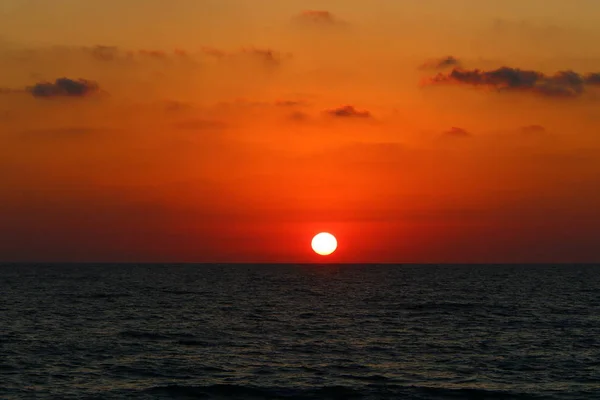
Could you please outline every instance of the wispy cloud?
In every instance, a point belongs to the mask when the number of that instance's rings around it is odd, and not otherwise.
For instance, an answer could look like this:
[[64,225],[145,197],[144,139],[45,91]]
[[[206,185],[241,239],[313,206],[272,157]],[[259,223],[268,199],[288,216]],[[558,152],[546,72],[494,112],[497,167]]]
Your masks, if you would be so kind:
[[315,29],[319,28],[323,29],[344,28],[349,26],[348,22],[340,18],[331,12],[326,10],[306,10],[294,16],[293,21],[297,26],[311,27]]
[[279,100],[275,102],[275,106],[282,107],[291,107],[306,106],[307,102],[299,100]]
[[118,58],[120,55],[119,49],[115,46],[110,46],[98,45],[90,48],[85,48],[86,51],[90,53],[92,57],[98,60],[103,61],[112,61]]
[[279,52],[271,49],[255,48],[247,48],[242,50],[242,53],[255,57],[263,61],[268,64],[279,65],[286,56]]
[[529,126],[525,126],[520,129],[520,132],[526,135],[542,135],[547,133],[547,131],[545,127],[540,125],[527,125]]
[[172,51],[168,51],[153,49],[125,50],[121,49],[116,46],[97,45],[90,47],[83,47],[82,50],[96,60],[104,62],[134,60],[148,60],[167,61],[177,59],[193,59],[192,55],[188,51],[176,48]]
[[158,50],[149,50],[143,49],[138,51],[138,54],[142,56],[148,57],[154,59],[162,60],[166,60],[167,59],[169,55],[164,51]]
[[466,130],[462,128],[456,127],[452,127],[452,128],[442,133],[444,137],[459,138],[469,138],[473,136],[471,133]]
[[339,22],[337,18],[330,12],[325,10],[305,10],[295,17],[300,21],[305,23],[318,24],[331,25],[335,24]]
[[19,137],[25,140],[35,140],[46,139],[50,140],[59,139],[66,139],[86,137],[90,135],[102,133],[107,131],[107,129],[85,126],[74,126],[70,127],[46,128],[31,129],[25,130],[19,132]]
[[23,93],[25,91],[21,89],[7,88],[1,88],[0,86],[0,95],[5,94]]
[[305,121],[309,119],[309,115],[306,113],[298,111],[297,111],[288,115],[288,119],[293,120],[291,121],[301,122]]
[[227,51],[211,47],[202,47],[202,54],[219,59],[232,59],[242,57],[252,58],[263,62],[268,65],[279,65],[286,59],[290,58],[292,54],[286,54],[273,49],[265,48],[249,47],[243,48],[237,51]]
[[461,63],[457,57],[451,56],[447,56],[442,58],[429,60],[422,64],[418,69],[425,70],[440,70],[453,67],[458,67]]
[[174,124],[174,128],[181,130],[189,130],[193,131],[208,130],[217,130],[222,129],[227,127],[226,123],[221,121],[201,119],[191,119],[183,121]]

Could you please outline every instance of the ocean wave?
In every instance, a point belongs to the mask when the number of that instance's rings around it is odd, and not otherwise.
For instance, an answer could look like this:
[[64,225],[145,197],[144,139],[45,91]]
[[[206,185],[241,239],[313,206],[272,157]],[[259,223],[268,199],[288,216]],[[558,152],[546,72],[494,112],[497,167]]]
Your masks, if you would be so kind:
[[358,375],[342,375],[339,377],[352,380],[364,381],[369,382],[389,382],[393,381],[393,379],[386,377],[382,375],[368,375],[364,376]]
[[220,345],[218,343],[210,342],[205,340],[193,339],[181,339],[177,341],[177,343],[184,346],[205,347],[212,347]]
[[122,298],[132,297],[133,295],[129,293],[109,293],[100,292],[96,293],[83,293],[77,294],[69,293],[61,295],[69,299],[84,300],[111,300],[115,299]]
[[476,308],[481,306],[480,304],[470,303],[446,302],[429,302],[425,303],[409,304],[404,304],[399,307],[408,310],[422,311],[425,310],[436,310],[434,311],[443,310],[454,310],[471,309]]
[[218,384],[205,386],[171,385],[152,387],[143,391],[143,395],[155,396],[172,399],[192,399],[196,398],[213,399],[243,399],[247,400],[264,399],[322,400],[340,400],[344,399],[381,398],[416,400],[435,400],[458,399],[477,400],[482,399],[505,400],[541,400],[545,398],[532,394],[474,388],[462,388],[458,389],[417,386],[392,385],[381,382],[361,387],[335,386],[326,386],[318,388],[311,388],[261,387],[231,384]]
[[200,295],[205,294],[202,292],[194,291],[180,290],[176,290],[164,289],[160,291],[165,294],[182,295]]
[[196,339],[194,335],[182,332],[174,333],[159,332],[155,331],[131,330],[125,330],[118,333],[118,336],[125,339],[133,339],[153,341],[174,341],[175,343],[191,345],[204,345],[205,342]]
[[127,331],[123,331],[119,333],[119,337],[120,336],[124,338],[134,339],[157,340],[167,340],[172,339],[170,336],[154,332],[135,331],[129,330]]
[[170,385],[150,388],[144,391],[143,395],[159,396],[174,399],[185,399],[196,398],[244,400],[265,399],[283,399],[306,400],[331,400],[358,399],[363,397],[363,393],[354,389],[342,386],[330,386],[314,389],[269,388],[265,388],[249,386],[229,384],[214,384],[216,385],[204,386]]
[[542,397],[525,393],[517,393],[506,391],[476,388],[441,388],[429,387],[411,386],[415,391],[424,395],[423,399],[436,400],[456,399],[483,400],[491,399],[498,400],[541,400]]

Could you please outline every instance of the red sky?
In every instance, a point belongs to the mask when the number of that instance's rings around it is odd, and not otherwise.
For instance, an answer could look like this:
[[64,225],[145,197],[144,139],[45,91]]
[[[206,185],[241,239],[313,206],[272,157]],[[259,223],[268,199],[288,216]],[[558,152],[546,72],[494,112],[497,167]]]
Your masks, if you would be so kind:
[[[600,73],[599,29],[595,24],[600,11],[597,1],[507,1],[493,7],[490,2],[454,1],[274,1],[227,0],[198,2],[62,0],[46,4],[24,0],[5,0],[0,8],[0,205],[0,261],[269,262],[592,262],[600,260]],[[321,259],[310,251],[311,237],[322,230],[336,234],[340,249],[329,258]]]

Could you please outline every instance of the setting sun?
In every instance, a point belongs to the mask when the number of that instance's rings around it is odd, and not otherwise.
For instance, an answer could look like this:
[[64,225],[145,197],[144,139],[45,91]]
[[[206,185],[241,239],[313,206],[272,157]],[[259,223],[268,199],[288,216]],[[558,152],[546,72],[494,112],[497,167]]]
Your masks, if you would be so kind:
[[312,240],[311,244],[312,248],[316,253],[320,255],[325,256],[332,254],[337,248],[337,240],[333,235],[329,233],[324,232],[316,235]]

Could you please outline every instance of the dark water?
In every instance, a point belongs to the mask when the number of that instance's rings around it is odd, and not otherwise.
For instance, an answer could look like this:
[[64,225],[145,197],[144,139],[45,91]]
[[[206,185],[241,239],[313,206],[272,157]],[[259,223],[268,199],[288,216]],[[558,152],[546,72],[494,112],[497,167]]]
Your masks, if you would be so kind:
[[307,399],[600,399],[600,266],[338,266],[254,265],[235,266],[127,265],[5,265],[0,267],[0,399],[54,398],[108,399],[112,398]]

